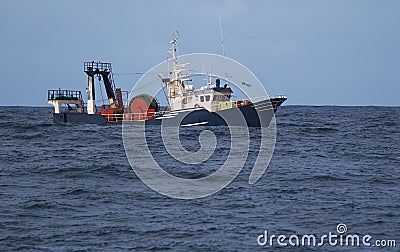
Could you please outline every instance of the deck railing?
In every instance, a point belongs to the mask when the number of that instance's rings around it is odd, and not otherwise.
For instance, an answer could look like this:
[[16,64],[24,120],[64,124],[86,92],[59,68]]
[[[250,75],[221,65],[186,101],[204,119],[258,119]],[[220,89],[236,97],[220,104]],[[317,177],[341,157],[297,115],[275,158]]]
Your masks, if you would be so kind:
[[160,113],[154,112],[144,112],[142,113],[134,113],[114,114],[109,114],[103,113],[102,115],[110,122],[124,122],[141,121],[145,121],[150,119],[154,117]]
[[275,98],[286,98],[286,96],[284,95],[269,95],[271,96],[267,96],[253,97],[249,99],[253,102],[259,102],[265,100],[269,100]]
[[93,62],[84,62],[84,71],[107,71],[111,72],[111,63],[97,62],[91,61]]
[[82,100],[82,96],[81,91],[73,90],[63,90],[60,89],[56,90],[48,90],[48,100]]

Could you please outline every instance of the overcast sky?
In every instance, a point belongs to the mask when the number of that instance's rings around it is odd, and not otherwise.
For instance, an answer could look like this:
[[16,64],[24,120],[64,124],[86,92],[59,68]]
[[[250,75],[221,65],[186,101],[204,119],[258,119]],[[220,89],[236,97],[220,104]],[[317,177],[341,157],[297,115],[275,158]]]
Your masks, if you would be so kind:
[[[285,94],[289,98],[286,104],[337,105],[400,105],[400,1],[337,0],[293,1],[147,1],[91,1],[71,0],[67,1],[45,0],[0,0],[0,69],[1,79],[0,105],[19,105],[46,106],[47,90],[57,88],[86,90],[87,78],[83,71],[83,61],[112,61],[114,73],[125,73],[144,72],[167,57],[166,49],[175,29],[180,33],[180,53],[204,52],[222,54],[219,20],[219,12],[221,16],[226,55],[248,67],[261,81],[269,94]],[[117,86],[130,90],[140,75],[115,75]]]

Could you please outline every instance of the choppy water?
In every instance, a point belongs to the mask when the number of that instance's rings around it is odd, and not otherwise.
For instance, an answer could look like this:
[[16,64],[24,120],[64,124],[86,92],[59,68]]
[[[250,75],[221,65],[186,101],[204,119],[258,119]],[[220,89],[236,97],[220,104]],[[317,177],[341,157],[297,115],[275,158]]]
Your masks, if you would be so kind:
[[[121,137],[121,128],[116,125],[101,126],[95,125],[56,125],[51,120],[52,108],[0,107],[0,251],[149,251],[251,251],[272,249],[257,245],[257,237],[267,230],[271,235],[314,234],[321,235],[336,231],[338,223],[346,223],[349,234],[369,234],[375,239],[397,239],[397,248],[385,248],[384,251],[398,251],[400,244],[400,108],[380,107],[321,107],[289,106],[280,108],[277,115],[278,130],[276,148],[271,163],[262,178],[254,185],[247,184],[251,168],[246,166],[238,177],[225,189],[209,197],[192,200],[179,200],[166,197],[150,189],[140,181],[131,168],[125,155]],[[346,251],[358,248],[323,246],[324,251]],[[284,248],[297,251],[322,249],[310,247]],[[182,141],[190,145],[190,131],[186,131]],[[226,130],[215,128],[216,133],[222,136]],[[216,164],[226,155],[222,150]],[[175,173],[179,173],[181,167],[175,167]],[[373,249],[364,247],[363,251]]]

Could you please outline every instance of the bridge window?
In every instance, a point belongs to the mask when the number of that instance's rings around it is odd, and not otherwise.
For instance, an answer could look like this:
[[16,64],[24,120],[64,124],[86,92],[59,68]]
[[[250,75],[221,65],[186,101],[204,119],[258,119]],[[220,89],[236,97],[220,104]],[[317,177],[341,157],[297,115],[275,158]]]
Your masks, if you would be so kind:
[[210,95],[206,95],[205,97],[206,101],[210,101]]
[[204,102],[204,96],[200,96],[200,102]]
[[213,100],[214,101],[229,101],[230,97],[230,95],[214,95]]

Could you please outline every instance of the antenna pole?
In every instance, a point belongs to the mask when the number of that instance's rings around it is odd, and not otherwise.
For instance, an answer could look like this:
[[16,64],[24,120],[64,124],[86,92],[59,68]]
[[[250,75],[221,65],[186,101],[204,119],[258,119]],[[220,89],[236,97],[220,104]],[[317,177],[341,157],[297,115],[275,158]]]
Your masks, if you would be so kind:
[[222,28],[221,15],[219,12],[219,23],[220,27],[221,39],[222,51],[224,59],[225,76],[227,79],[228,77],[227,68],[226,57],[225,57],[224,42]]
[[223,56],[225,57],[224,42],[222,29],[221,14],[219,14],[219,23],[220,27],[221,41]]

